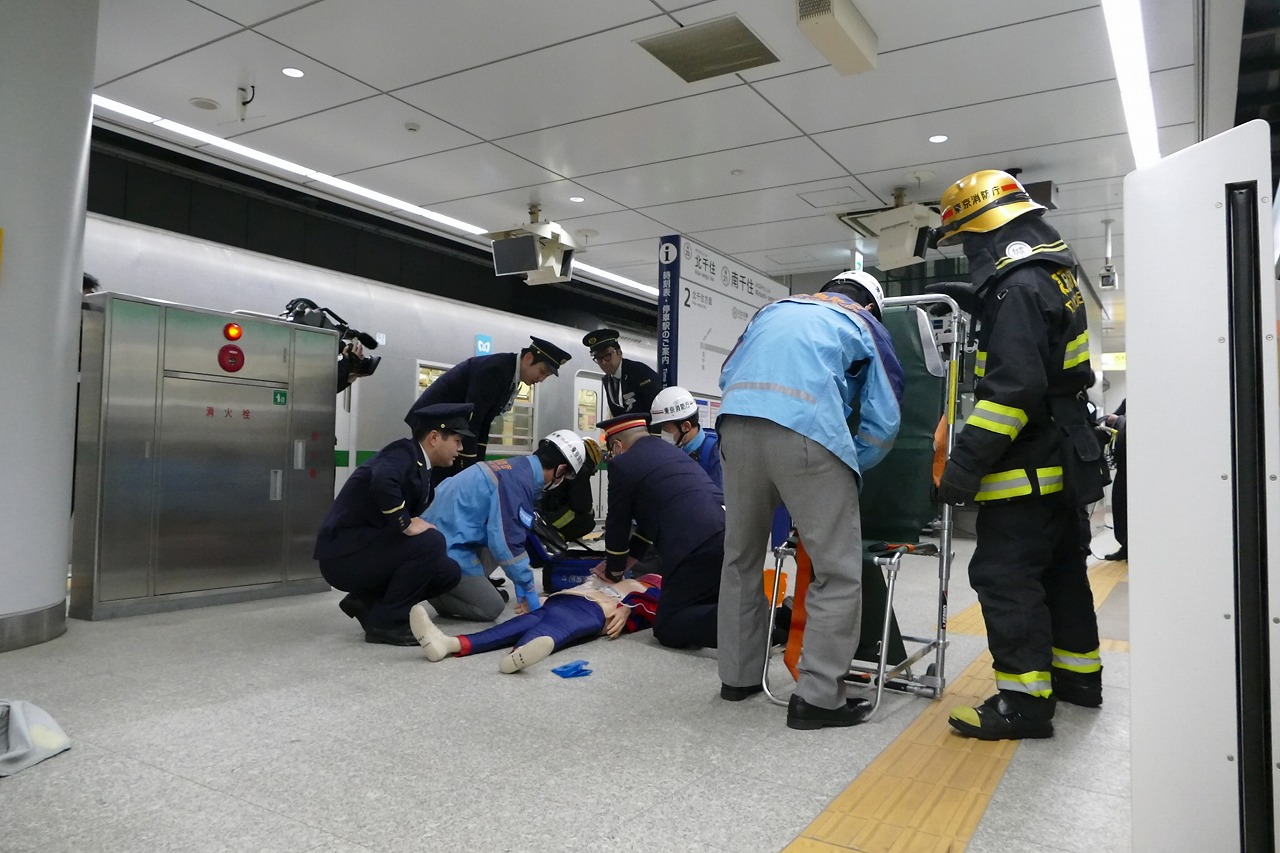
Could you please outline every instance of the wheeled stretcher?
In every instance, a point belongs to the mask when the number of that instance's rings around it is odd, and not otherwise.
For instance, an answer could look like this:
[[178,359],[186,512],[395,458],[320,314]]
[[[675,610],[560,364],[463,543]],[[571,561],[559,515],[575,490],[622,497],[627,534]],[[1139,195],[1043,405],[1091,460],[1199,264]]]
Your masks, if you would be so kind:
[[[860,643],[845,681],[875,689],[872,714],[878,709],[885,688],[940,699],[946,685],[945,662],[948,593],[952,556],[952,507],[943,504],[936,542],[921,542],[922,532],[937,518],[932,475],[940,419],[946,412],[945,449],[948,455],[953,443],[960,353],[965,337],[965,319],[952,299],[938,294],[885,299],[884,321],[906,376],[901,425],[893,448],[880,464],[864,473],[860,502],[863,540],[862,571],[863,614]],[[937,574],[937,620],[932,636],[902,636],[893,609],[898,573],[905,558],[933,561]],[[772,550],[776,560],[773,600],[777,601],[785,563],[790,557],[796,560],[797,580],[792,627],[784,658],[795,676],[803,630],[803,596],[811,570],[800,532]],[[921,306],[937,306],[950,317],[952,333],[940,352],[931,317]],[[774,703],[786,704],[770,687],[769,666],[775,649],[764,649],[763,688]],[[768,637],[772,637],[776,610],[771,608]]]

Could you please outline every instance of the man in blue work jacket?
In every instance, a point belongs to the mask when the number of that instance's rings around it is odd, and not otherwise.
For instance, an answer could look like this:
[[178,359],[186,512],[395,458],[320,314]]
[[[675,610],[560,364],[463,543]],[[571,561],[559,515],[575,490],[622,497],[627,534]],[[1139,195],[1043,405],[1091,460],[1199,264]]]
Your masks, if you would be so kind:
[[489,580],[490,573],[500,567],[515,586],[517,616],[537,609],[540,605],[525,545],[542,490],[557,488],[575,477],[582,468],[585,455],[583,440],[569,430],[558,430],[540,441],[534,453],[479,463],[444,481],[423,519],[439,528],[448,544],[448,555],[458,562],[463,577],[451,591],[428,599],[439,614],[476,621],[494,621],[503,612],[505,600]]
[[719,450],[719,439],[713,430],[703,428],[700,424],[699,406],[688,390],[679,386],[672,386],[662,390],[655,396],[650,409],[650,430],[665,441],[683,450],[699,464],[717,486],[723,489],[723,476]]
[[724,572],[721,586],[719,660],[722,698],[736,702],[760,691],[769,602],[760,583],[770,523],[779,500],[787,507],[812,560],[813,578],[806,597],[807,620],[797,686],[788,707],[787,726],[799,729],[854,725],[864,720],[871,704],[863,699],[846,700],[844,676],[858,644],[861,615],[861,540],[859,496],[862,472],[879,462],[891,447],[899,428],[902,373],[888,334],[879,320],[884,298],[878,280],[864,271],[841,273],[815,295],[796,295],[767,305],[754,316],[725,363],[720,380],[723,397],[718,421],[727,510]]
[[470,404],[437,404],[416,408],[408,417],[414,436],[390,443],[350,475],[327,514],[318,533],[313,556],[318,560],[323,578],[335,588],[349,593],[340,604],[342,611],[362,624],[367,642],[397,645],[416,645],[407,620],[410,608],[424,599],[447,592],[459,583],[460,571],[457,563],[446,554],[444,537],[433,527],[418,517],[432,500],[431,469],[452,466],[469,433]]

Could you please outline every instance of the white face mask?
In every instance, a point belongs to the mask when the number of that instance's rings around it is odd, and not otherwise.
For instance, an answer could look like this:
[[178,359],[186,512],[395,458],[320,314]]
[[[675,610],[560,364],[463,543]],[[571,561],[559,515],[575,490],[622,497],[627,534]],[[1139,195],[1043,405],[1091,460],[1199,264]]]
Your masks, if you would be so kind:
[[678,441],[676,437],[670,433],[664,430],[659,433],[660,438],[666,443],[674,446],[678,445]]

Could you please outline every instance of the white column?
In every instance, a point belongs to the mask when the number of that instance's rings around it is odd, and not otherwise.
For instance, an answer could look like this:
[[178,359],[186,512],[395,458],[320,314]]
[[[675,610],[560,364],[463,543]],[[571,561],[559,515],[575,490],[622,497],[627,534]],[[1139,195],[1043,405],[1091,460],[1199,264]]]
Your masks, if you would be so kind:
[[0,375],[0,495],[0,652],[49,640],[65,631],[65,598],[70,539],[69,522],[73,460],[74,417],[87,169],[99,0],[0,0],[0,253],[0,337],[4,354]]

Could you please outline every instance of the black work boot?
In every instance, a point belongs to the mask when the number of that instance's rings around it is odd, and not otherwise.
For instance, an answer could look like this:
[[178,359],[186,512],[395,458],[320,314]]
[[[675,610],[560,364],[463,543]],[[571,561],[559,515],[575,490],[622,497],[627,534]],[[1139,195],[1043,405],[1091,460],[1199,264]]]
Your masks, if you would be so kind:
[[948,720],[951,726],[963,735],[983,740],[1038,738],[1048,738],[1053,736],[1052,718],[1056,701],[1051,697],[1043,699],[1018,694],[999,692],[975,708],[959,707],[952,710]]
[[1079,673],[1055,667],[1052,670],[1052,687],[1054,697],[1062,701],[1082,707],[1095,708],[1102,705],[1102,693],[1101,670],[1091,673]]

